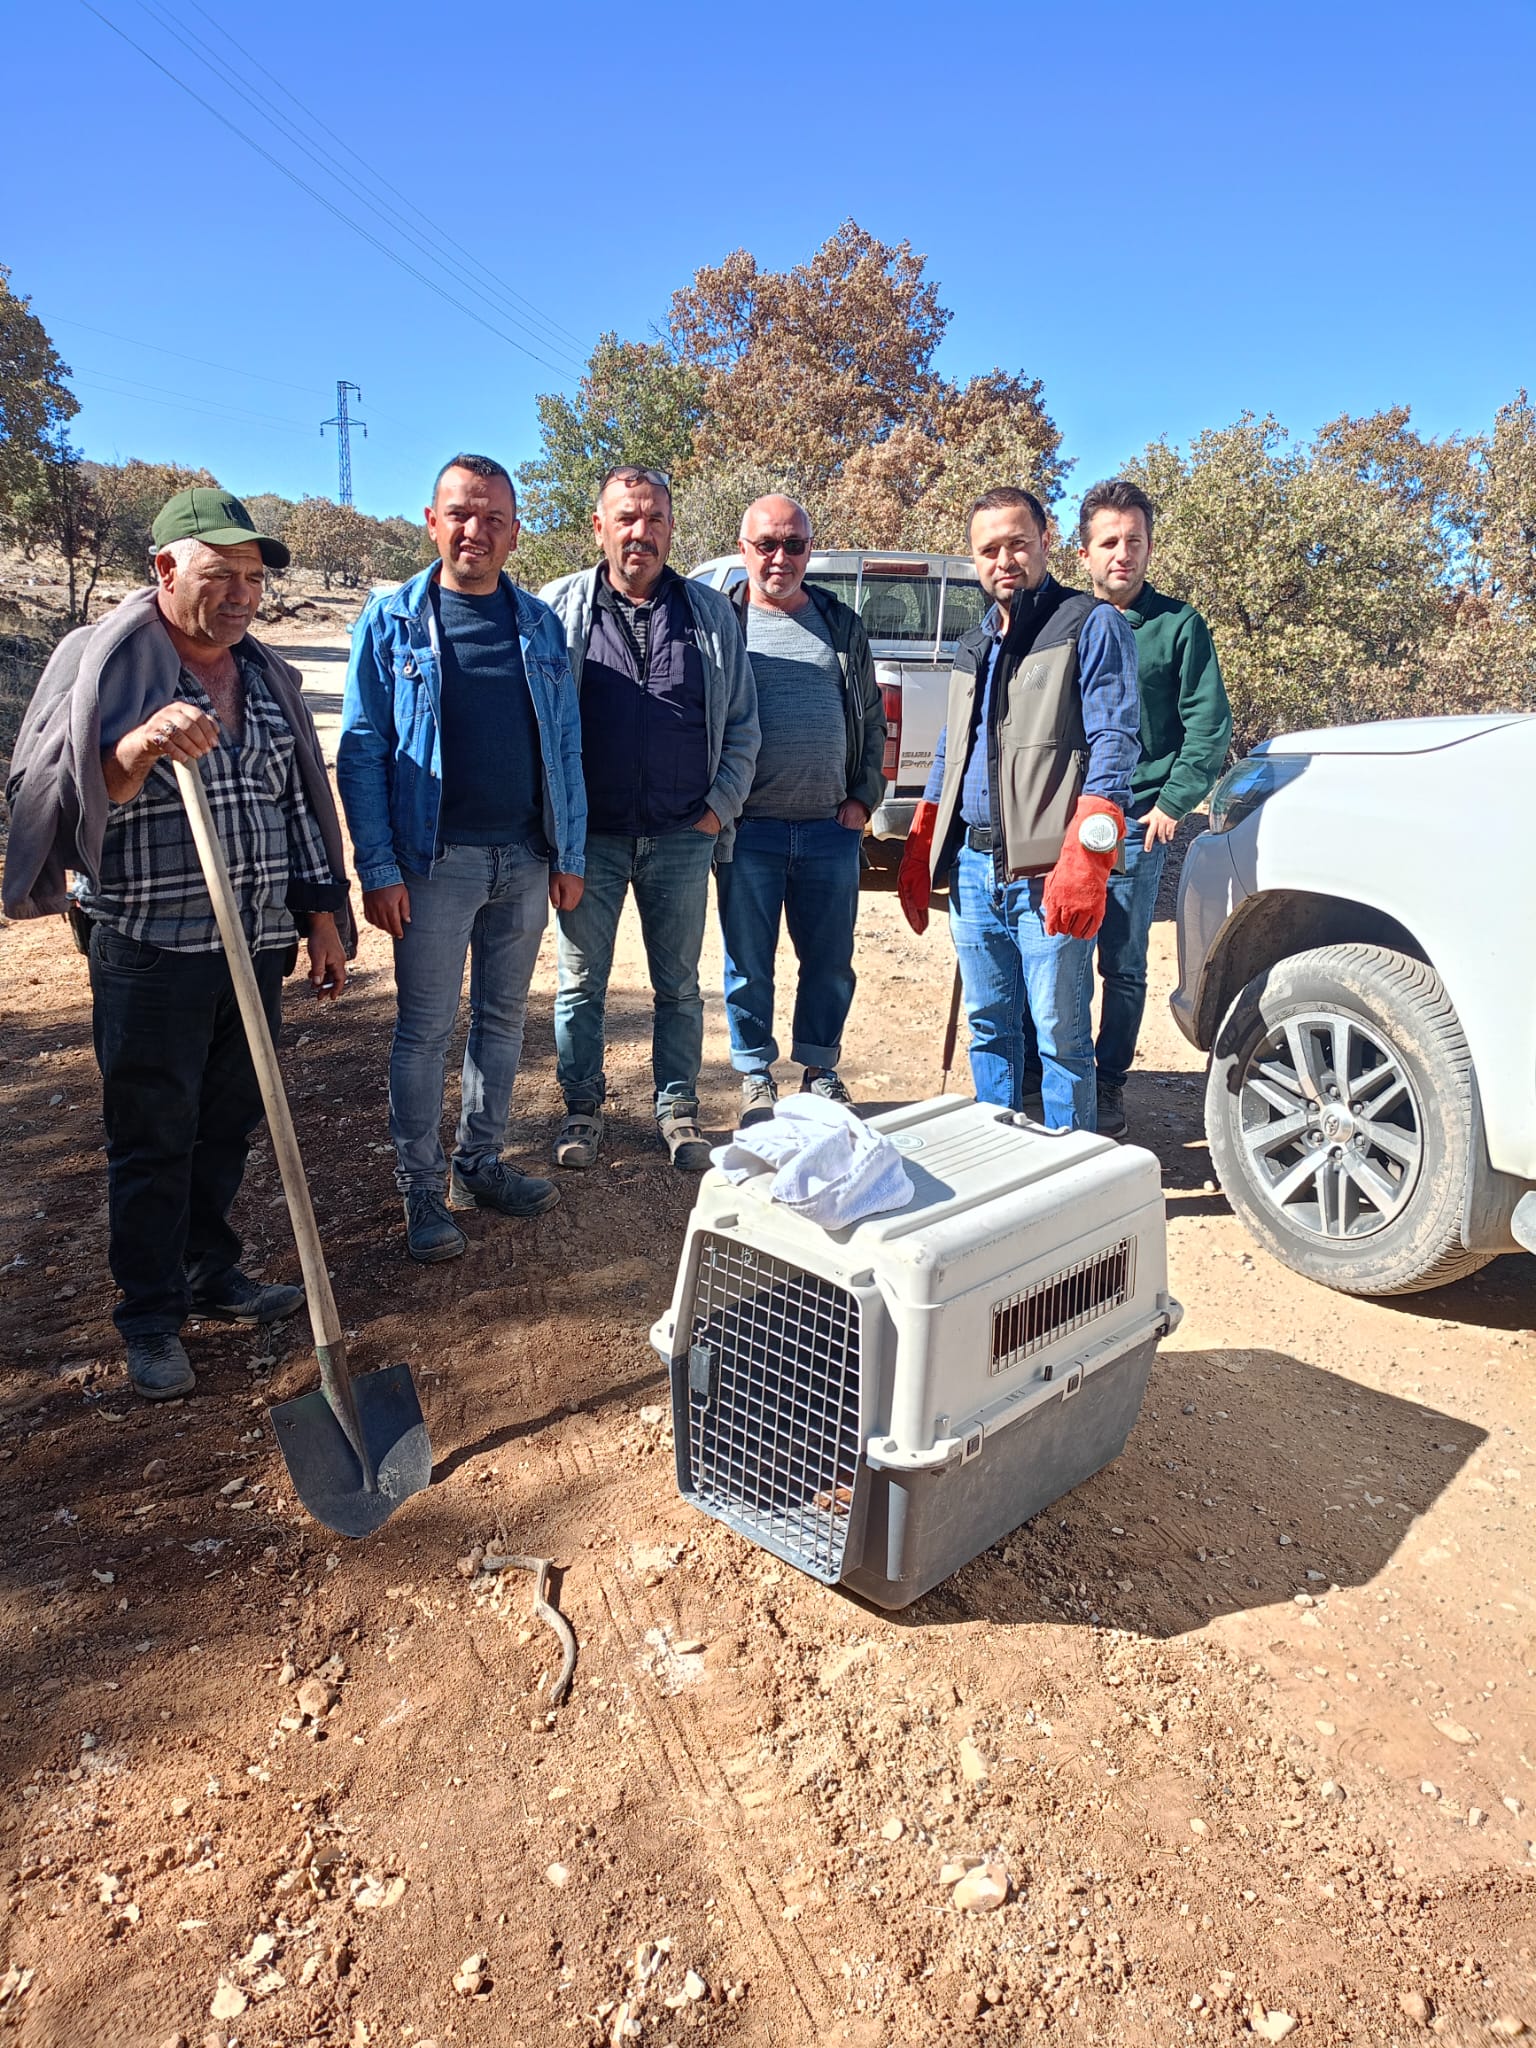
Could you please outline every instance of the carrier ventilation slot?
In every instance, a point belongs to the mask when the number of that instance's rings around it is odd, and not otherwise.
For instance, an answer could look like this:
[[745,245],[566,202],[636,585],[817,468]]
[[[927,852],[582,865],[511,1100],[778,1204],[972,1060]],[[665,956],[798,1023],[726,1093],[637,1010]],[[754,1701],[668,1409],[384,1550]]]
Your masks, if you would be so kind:
[[817,1274],[711,1232],[701,1234],[690,1333],[688,1459],[695,1502],[773,1551],[830,1584],[841,1576],[860,1464],[860,1304],[850,1292]]
[[1126,1302],[1134,1287],[1135,1239],[1127,1238],[993,1306],[990,1374],[997,1376],[1051,1344]]

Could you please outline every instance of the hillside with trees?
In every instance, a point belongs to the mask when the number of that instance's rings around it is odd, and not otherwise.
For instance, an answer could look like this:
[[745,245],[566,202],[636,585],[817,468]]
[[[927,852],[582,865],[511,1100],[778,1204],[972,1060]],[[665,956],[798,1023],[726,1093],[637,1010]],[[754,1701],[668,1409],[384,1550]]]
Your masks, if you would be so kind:
[[[664,470],[673,480],[680,564],[734,549],[742,505],[767,489],[784,489],[807,503],[822,545],[963,550],[967,505],[999,480],[1031,487],[1064,525],[1058,571],[1074,579],[1071,484],[1085,488],[1028,366],[995,366],[958,382],[937,372],[934,358],[951,320],[923,256],[846,221],[803,265],[770,272],[743,248],[674,291],[665,333],[639,340],[601,334],[575,392],[538,398],[539,452],[517,470],[524,537],[512,566],[530,588],[593,559],[591,509],[599,477],[621,459]],[[1330,421],[1307,440],[1256,414],[1204,430],[1183,449],[1157,439],[1123,464],[1158,505],[1154,580],[1204,611],[1215,632],[1234,702],[1240,747],[1279,729],[1348,719],[1489,707],[1536,709],[1536,408],[1518,391],[1481,433],[1432,439],[1417,433],[1407,406]],[[40,321],[0,268],[0,544],[58,569],[61,603],[47,616],[0,612],[0,745],[57,632],[90,618],[104,588],[148,573],[149,520],[171,491],[212,476],[151,461],[91,462],[72,441],[70,375]],[[409,518],[378,519],[320,497],[293,501],[263,492],[247,500],[260,523],[289,542],[297,575],[345,592],[407,576],[432,557],[424,527]]]

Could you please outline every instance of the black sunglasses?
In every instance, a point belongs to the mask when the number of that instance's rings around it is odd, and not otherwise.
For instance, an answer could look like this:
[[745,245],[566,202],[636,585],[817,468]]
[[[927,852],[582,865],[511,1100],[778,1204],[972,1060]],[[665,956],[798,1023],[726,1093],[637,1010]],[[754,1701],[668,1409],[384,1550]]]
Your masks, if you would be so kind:
[[671,483],[667,472],[632,464],[621,464],[608,470],[599,483],[597,497],[599,503],[608,485],[617,480],[630,485],[646,484],[658,487],[671,496]]
[[781,550],[788,558],[798,558],[807,552],[811,542],[808,537],[797,535],[763,538],[745,537],[750,545],[766,560]]

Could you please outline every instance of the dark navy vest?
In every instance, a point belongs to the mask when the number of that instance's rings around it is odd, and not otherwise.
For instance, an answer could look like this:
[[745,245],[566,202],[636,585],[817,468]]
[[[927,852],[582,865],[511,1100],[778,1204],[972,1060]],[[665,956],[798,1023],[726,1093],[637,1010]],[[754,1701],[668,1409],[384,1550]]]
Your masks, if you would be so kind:
[[656,595],[644,668],[601,572],[582,671],[581,692],[582,756],[590,831],[651,837],[689,828],[700,818],[711,786],[704,667],[682,578],[667,570]]

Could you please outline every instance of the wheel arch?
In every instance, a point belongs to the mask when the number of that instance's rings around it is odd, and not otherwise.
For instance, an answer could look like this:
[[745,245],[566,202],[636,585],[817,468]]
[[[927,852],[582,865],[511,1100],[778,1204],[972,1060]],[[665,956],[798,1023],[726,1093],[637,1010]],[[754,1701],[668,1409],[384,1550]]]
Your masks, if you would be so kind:
[[1226,923],[1203,968],[1194,1012],[1195,1042],[1202,1051],[1212,1052],[1221,1023],[1238,994],[1252,979],[1291,955],[1334,944],[1363,943],[1400,952],[1434,967],[1431,956],[1412,932],[1381,909],[1349,898],[1297,890],[1267,890],[1242,900]]

